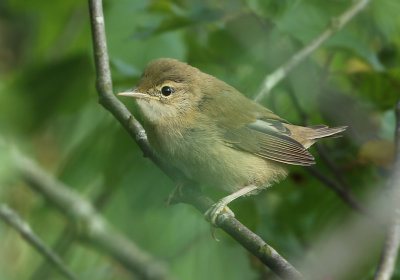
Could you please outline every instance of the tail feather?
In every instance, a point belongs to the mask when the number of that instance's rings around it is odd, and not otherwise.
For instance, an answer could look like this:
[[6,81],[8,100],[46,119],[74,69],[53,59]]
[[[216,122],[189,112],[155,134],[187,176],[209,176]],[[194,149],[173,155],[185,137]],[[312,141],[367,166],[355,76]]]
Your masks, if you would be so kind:
[[331,128],[325,125],[312,126],[306,127],[289,124],[283,124],[291,131],[291,137],[301,144],[307,149],[318,140],[322,138],[331,137],[338,137],[342,136],[337,134],[346,130],[347,126],[343,126]]
[[329,126],[322,125],[318,125],[320,126],[311,126],[307,128],[311,128],[313,131],[310,136],[312,136],[308,139],[316,140],[321,138],[332,137],[340,137],[343,135],[337,135],[337,134],[346,130],[347,126],[343,126],[331,128],[327,127]]

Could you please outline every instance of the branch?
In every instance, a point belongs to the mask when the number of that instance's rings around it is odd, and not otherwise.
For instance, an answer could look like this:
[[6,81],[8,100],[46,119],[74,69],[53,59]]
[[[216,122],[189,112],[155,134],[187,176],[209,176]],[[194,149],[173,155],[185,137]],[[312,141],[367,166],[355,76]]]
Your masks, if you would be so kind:
[[65,265],[61,258],[43,243],[40,239],[33,231],[27,222],[23,221],[16,212],[11,209],[3,203],[0,207],[0,218],[17,230],[26,241],[32,245],[35,249],[52,263],[66,278],[74,280],[78,279],[76,275]]
[[155,280],[174,279],[168,274],[164,265],[154,260],[148,253],[141,250],[138,246],[114,229],[101,215],[97,213],[93,206],[70,188],[61,182],[58,181],[32,161],[15,151],[14,150],[13,157],[17,169],[27,183],[44,196],[57,207],[59,208],[60,212],[70,217],[72,221],[76,221],[78,237],[107,253],[117,260],[129,270],[143,279]]
[[317,142],[316,144],[315,142],[315,147],[318,153],[321,157],[322,159],[329,168],[333,174],[335,179],[341,184],[342,188],[348,192],[351,188],[344,177],[342,172],[337,166],[334,162],[329,156],[327,152],[322,144]]
[[[115,116],[136,142],[143,152],[147,156],[162,170],[172,179],[180,181],[188,182],[181,173],[167,165],[153,153],[147,139],[146,133],[138,121],[132,116],[128,110],[114,95],[112,89],[112,85],[110,73],[103,14],[101,0],[89,0],[91,19],[94,52],[97,76],[97,88],[99,96],[99,102]],[[217,223],[222,229],[234,238],[254,255],[260,258],[261,261],[268,266],[278,275],[285,279],[303,279],[300,273],[262,239],[248,229],[233,217],[225,218],[220,217]],[[212,200],[199,193],[193,194],[190,187],[186,187],[184,193],[188,194],[181,199],[193,205],[203,213],[207,209],[213,204]]]
[[[251,231],[236,219],[230,215],[226,214],[220,214],[217,219],[216,224],[239,243],[266,265],[274,272],[283,279],[299,279],[297,280],[303,279],[302,275],[272,247],[269,245],[257,235]],[[196,189],[197,188],[183,187],[179,199],[194,206],[202,213],[206,212],[215,202]]]
[[263,80],[261,88],[258,93],[254,96],[254,100],[258,102],[262,100],[270,91],[273,87],[277,85],[282,79],[300,63],[317,49],[328,39],[334,34],[340,30],[368,4],[371,0],[356,0],[353,5],[349,7],[346,11],[339,16],[335,18],[331,19],[330,26],[311,42],[295,54],[286,62],[269,75]]
[[343,199],[344,202],[351,208],[355,210],[360,213],[369,217],[376,217],[371,212],[366,209],[353,197],[352,193],[350,193],[348,189],[344,189],[337,184],[337,183],[326,176],[317,169],[314,167],[306,167],[309,172],[315,177],[327,186],[337,193],[338,196]]
[[[60,257],[64,257],[68,249],[72,248],[72,243],[78,239],[75,233],[75,229],[69,224],[68,224],[57,238],[55,242],[51,247],[52,250],[57,253]],[[29,280],[36,280],[49,279],[50,272],[49,268],[50,268],[47,262],[42,262],[35,270],[30,276]]]
[[[361,204],[355,198],[350,190],[350,187],[337,166],[330,158],[320,143],[315,143],[316,149],[319,154],[326,164],[330,169],[334,175],[336,181],[331,179],[327,176],[314,167],[308,167],[307,170],[315,177],[338,194],[339,197],[350,207],[355,210],[359,213],[374,218],[376,217]],[[293,91],[289,89],[289,94],[294,106],[298,113],[301,119],[304,126],[307,126],[309,115],[301,108],[299,101]]]
[[[71,247],[77,239],[77,230],[73,226],[72,222],[70,222],[59,235],[56,240],[52,246],[52,249],[61,257],[63,257]],[[100,212],[103,208],[105,204],[112,196],[114,189],[109,188],[105,188],[92,200],[88,200],[91,201],[95,209]],[[30,280],[40,280],[49,278],[49,269],[48,263],[42,262],[31,275]]]
[[139,123],[125,106],[124,104],[117,99],[113,93],[113,91],[107,46],[106,40],[103,11],[102,6],[102,0],[89,0],[89,4],[90,16],[92,35],[96,73],[96,86],[99,98],[99,103],[106,109],[113,114],[116,119],[120,122],[125,129],[135,141],[143,152],[145,156],[150,158],[155,164],[169,176],[176,179],[181,175],[174,174],[177,172],[172,170],[170,166],[162,162],[163,161],[154,154],[147,140],[147,136],[143,126]]
[[392,185],[390,189],[393,195],[391,197],[394,210],[392,218],[385,239],[384,247],[382,253],[376,274],[373,280],[389,280],[393,273],[400,245],[400,99],[397,104],[396,113],[396,121],[395,142],[396,146],[395,153],[395,162],[393,168]]

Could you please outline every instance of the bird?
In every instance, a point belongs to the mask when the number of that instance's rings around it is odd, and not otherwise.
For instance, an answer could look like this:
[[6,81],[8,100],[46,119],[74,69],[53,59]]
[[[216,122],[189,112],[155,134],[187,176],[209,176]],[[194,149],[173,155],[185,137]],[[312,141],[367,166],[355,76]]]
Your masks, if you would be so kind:
[[285,178],[288,173],[288,165],[310,166],[315,163],[314,157],[307,149],[319,139],[334,136],[345,130],[346,126],[330,128],[325,125],[310,126],[306,127],[292,124],[266,108],[250,99],[225,82],[186,63],[170,58],[158,58],[148,63],[135,87],[118,93],[119,96],[134,97],[143,118],[143,124],[150,144],[155,153],[168,164],[178,169],[189,179],[207,187],[221,189],[228,193],[204,213],[214,226],[218,216],[223,212],[233,215],[235,214],[226,206],[232,201],[242,196],[255,194]]

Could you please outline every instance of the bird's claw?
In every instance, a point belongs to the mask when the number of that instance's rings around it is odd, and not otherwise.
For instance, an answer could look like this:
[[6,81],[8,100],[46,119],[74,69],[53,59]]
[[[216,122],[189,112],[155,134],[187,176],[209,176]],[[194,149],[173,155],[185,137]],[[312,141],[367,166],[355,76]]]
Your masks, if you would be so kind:
[[205,216],[207,220],[209,220],[214,227],[216,226],[216,223],[218,216],[224,212],[229,215],[233,217],[235,216],[233,212],[225,203],[218,202],[214,204],[205,212]]

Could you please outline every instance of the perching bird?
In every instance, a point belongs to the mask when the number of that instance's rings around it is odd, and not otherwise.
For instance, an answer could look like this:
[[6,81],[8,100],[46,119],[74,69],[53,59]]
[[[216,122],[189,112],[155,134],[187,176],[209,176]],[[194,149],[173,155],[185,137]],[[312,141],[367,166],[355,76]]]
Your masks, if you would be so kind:
[[218,201],[207,213],[214,225],[217,217],[232,200],[250,193],[255,193],[284,178],[287,174],[286,164],[308,166],[314,164],[314,157],[306,150],[319,139],[331,136],[343,131],[346,127],[329,128],[324,125],[304,127],[291,124],[268,109],[247,98],[234,88],[224,82],[189,65],[170,58],[161,58],[150,62],[146,67],[135,89],[122,92],[118,95],[135,97],[143,117],[145,129],[150,143],[155,152],[168,163],[182,171],[189,179],[199,182],[205,186],[223,189],[230,194]]

